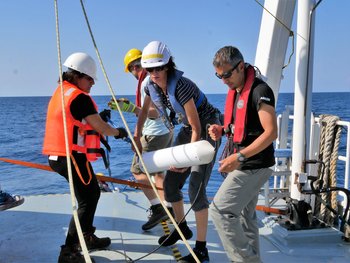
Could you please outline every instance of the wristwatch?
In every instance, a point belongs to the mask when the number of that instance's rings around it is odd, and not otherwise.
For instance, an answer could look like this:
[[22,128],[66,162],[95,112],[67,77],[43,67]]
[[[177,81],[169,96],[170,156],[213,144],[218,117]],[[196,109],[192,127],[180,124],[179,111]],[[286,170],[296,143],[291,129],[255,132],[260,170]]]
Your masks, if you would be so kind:
[[245,162],[247,158],[240,152],[238,152],[237,155],[237,157],[238,155],[237,160],[241,163]]

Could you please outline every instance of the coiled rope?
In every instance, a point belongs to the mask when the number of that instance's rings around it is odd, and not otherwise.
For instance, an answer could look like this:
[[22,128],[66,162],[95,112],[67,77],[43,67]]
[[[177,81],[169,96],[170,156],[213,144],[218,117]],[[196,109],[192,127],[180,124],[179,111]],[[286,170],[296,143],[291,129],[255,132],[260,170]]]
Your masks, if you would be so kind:
[[[325,165],[324,169],[322,169],[320,166],[318,172],[318,177],[321,181],[320,182],[320,187],[325,188],[336,187],[337,183],[337,166],[339,143],[340,145],[341,126],[336,125],[338,120],[339,122],[339,117],[331,115],[320,115],[321,134],[320,138],[319,161],[323,162]],[[320,219],[329,225],[333,225],[337,223],[336,219],[336,215],[326,208],[325,203],[330,205],[334,211],[338,211],[337,202],[337,191],[333,191],[329,193],[322,193],[321,196],[322,201],[316,199],[315,211],[315,215]],[[322,170],[325,170],[323,175]]]
[[68,136],[66,118],[65,108],[64,93],[62,75],[62,65],[61,58],[60,39],[59,26],[58,11],[57,0],[54,0],[55,12],[56,37],[56,42],[58,55],[59,77],[60,82],[61,100],[62,113],[63,119],[64,131],[65,145],[67,161],[68,178],[70,191],[72,208],[73,212],[73,216],[78,235],[84,258],[86,263],[92,263],[91,259],[89,255],[84,237],[82,231],[80,223],[78,216],[77,208],[73,182],[72,175],[72,170],[70,156],[70,152],[68,142]]

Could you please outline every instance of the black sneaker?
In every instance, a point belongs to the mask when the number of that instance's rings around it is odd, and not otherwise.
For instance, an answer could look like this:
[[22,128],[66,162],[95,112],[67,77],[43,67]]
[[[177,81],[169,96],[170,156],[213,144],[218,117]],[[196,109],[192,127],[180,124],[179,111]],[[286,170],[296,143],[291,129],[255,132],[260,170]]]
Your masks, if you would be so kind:
[[0,211],[12,208],[20,205],[24,202],[24,198],[18,195],[11,195],[8,193],[4,192],[0,190]]
[[[175,229],[168,235],[164,235],[160,237],[158,241],[159,245],[164,246],[170,246],[174,244],[179,240],[181,239],[181,238],[177,230]],[[193,234],[192,232],[187,225],[187,222],[185,221],[181,223],[180,222],[179,227],[184,236],[187,240],[191,238],[192,238]]]
[[[85,261],[84,257],[76,248],[64,245],[61,246],[61,251],[58,259],[58,263],[85,263]],[[94,263],[95,263],[94,259],[92,257],[91,260]]]
[[[203,249],[205,250],[200,250],[196,248],[194,248],[193,251],[196,255],[199,261],[202,262],[209,262],[209,257],[207,248]],[[179,259],[178,263],[196,263],[196,261],[191,254],[188,255],[183,257]]]
[[[149,210],[150,212],[149,220],[143,225],[142,226],[142,230],[146,231],[151,229],[161,222],[166,220],[170,218],[168,216],[167,214],[163,208],[161,204],[155,204],[157,205],[152,205]],[[172,214],[173,214],[172,208],[168,208]]]
[[88,235],[84,235],[84,237],[88,250],[94,250],[103,249],[107,247],[111,244],[111,239],[108,237],[99,238],[94,234],[86,234]]

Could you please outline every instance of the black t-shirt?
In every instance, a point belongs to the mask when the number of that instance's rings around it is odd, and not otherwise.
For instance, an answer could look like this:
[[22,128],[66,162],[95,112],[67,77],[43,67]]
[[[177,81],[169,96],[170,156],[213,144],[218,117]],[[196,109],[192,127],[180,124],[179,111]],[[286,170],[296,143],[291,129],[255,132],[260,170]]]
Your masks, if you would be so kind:
[[98,113],[97,112],[90,96],[84,94],[80,94],[73,100],[71,104],[70,109],[72,115],[75,119],[80,121],[84,118],[90,115],[94,114]]
[[[97,112],[90,96],[83,94],[79,94],[72,102],[70,108],[71,113],[73,117],[77,120],[82,121],[82,119],[90,115],[94,114],[98,113]],[[78,128],[76,125],[74,128],[73,137],[73,141],[77,141]],[[73,150],[73,154],[75,157],[83,155],[83,154],[78,152],[74,151]]]
[[[258,112],[262,103],[264,103],[275,107],[275,100],[273,92],[271,88],[263,81],[257,78],[256,78],[253,84],[252,89],[250,93],[248,101],[247,116],[247,133],[246,137],[240,146],[240,149],[245,147],[249,145],[263,132],[263,128],[260,121],[259,117]],[[275,165],[274,153],[274,149],[273,144],[271,144],[261,152],[251,157],[242,165],[241,169],[244,170],[252,169],[265,168]]]

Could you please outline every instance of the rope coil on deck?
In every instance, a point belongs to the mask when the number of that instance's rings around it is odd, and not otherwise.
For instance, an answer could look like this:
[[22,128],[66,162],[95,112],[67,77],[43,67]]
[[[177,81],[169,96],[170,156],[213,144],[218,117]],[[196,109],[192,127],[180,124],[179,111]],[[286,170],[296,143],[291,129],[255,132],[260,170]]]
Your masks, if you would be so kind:
[[[320,141],[319,160],[325,164],[324,174],[322,176],[322,167],[319,167],[318,174],[318,179],[323,178],[323,182],[320,182],[322,187],[336,187],[337,183],[337,173],[336,175],[337,168],[338,152],[340,141],[341,127],[337,125],[337,121],[339,121],[339,117],[331,115],[320,115],[320,119],[321,131]],[[321,196],[323,203],[320,200],[316,199],[315,210],[315,215],[320,219],[326,223],[332,225],[336,223],[336,215],[326,208],[324,203],[328,203],[336,211],[338,211],[337,200],[337,193],[338,192],[334,191],[329,193],[322,193]]]

